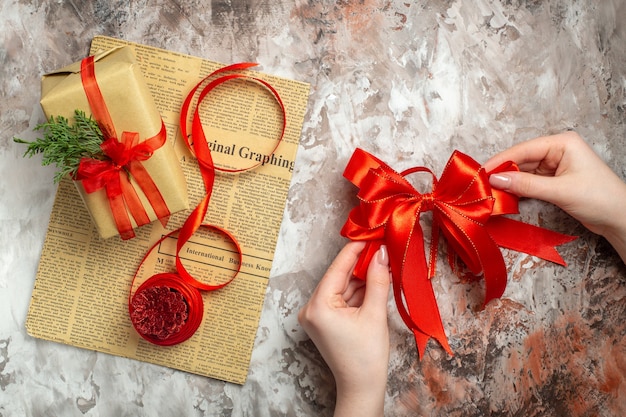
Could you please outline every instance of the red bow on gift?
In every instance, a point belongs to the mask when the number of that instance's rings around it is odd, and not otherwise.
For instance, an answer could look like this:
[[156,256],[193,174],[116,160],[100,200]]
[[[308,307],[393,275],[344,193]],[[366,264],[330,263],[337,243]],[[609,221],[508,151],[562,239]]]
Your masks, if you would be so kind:
[[[450,261],[456,253],[475,275],[483,273],[486,288],[485,303],[502,295],[506,286],[507,270],[499,246],[524,252],[563,265],[564,261],[554,248],[575,238],[500,216],[518,212],[518,198],[509,193],[491,188],[488,179],[491,173],[516,170],[517,166],[511,162],[504,164],[488,174],[475,160],[456,150],[448,162],[439,180],[427,167],[417,167],[398,173],[377,158],[358,148],[345,169],[344,176],[359,188],[358,197],[361,203],[352,210],[340,234],[352,240],[365,240],[367,244],[356,265],[353,275],[364,279],[370,260],[382,244],[388,245],[395,301],[400,315],[405,323],[413,332],[420,357],[423,357],[428,340],[433,336],[448,353],[452,353],[447,341],[430,279],[434,276],[440,232],[448,241]],[[433,176],[432,193],[419,193],[404,177],[414,172],[427,172]],[[426,261],[422,229],[419,222],[420,214],[432,210],[432,233],[430,241],[430,261]]]
[[129,178],[130,173],[150,203],[157,216],[165,225],[170,212],[159,190],[147,171],[140,162],[149,159],[155,149],[161,146],[165,139],[164,126],[161,134],[144,142],[139,143],[139,135],[135,132],[123,132],[119,142],[115,137],[107,138],[100,146],[104,154],[110,159],[104,160],[99,160],[88,158],[81,159],[76,175],[76,180],[81,181],[86,192],[91,193],[104,187],[111,208],[116,225],[122,239],[128,239],[134,237],[133,229],[127,211],[131,213],[137,225],[148,224],[150,220]]
[[150,158],[155,151],[166,143],[166,130],[162,121],[160,133],[140,143],[138,132],[123,132],[122,137],[118,140],[112,121],[96,79],[95,72],[94,57],[90,56],[81,62],[81,79],[91,109],[105,139],[100,146],[103,152],[109,159],[103,160],[83,158],[80,162],[75,179],[81,181],[87,194],[105,188],[106,193],[115,223],[122,239],[129,239],[135,236],[128,212],[132,215],[137,225],[148,224],[150,220],[134,188],[129,179],[131,175],[148,200],[158,218],[165,227],[170,213],[166,203],[158,188],[141,162]]

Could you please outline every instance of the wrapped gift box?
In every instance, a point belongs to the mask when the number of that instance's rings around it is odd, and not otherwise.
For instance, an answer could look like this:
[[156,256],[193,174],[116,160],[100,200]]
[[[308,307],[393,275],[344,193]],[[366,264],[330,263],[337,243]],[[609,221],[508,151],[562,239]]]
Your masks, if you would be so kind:
[[[112,49],[94,57],[96,79],[117,134],[124,132],[138,132],[140,142],[158,134],[162,126],[161,116],[153,100],[131,48],[125,46]],[[62,116],[72,121],[76,110],[82,110],[88,115],[92,113],[81,79],[81,61],[43,76],[41,105],[47,118]],[[189,208],[185,178],[170,137],[167,142],[155,151],[149,159],[141,162],[156,185],[171,213]],[[92,193],[87,193],[79,181],[74,181],[91,215],[101,237],[108,238],[119,234],[104,188]],[[158,218],[147,199],[132,177],[131,181],[151,222]],[[134,227],[141,226],[129,216]]]

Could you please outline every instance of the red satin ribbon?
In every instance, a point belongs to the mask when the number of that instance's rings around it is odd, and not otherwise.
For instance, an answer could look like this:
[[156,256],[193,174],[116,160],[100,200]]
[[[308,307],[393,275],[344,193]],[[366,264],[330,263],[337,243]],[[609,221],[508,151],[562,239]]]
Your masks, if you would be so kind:
[[[232,71],[244,70],[257,65],[252,63],[240,63],[221,68],[211,73],[196,85],[189,93],[182,106],[180,117],[181,132],[189,148],[197,158],[206,193],[204,197],[192,212],[181,228],[169,233],[161,238],[148,252],[138,267],[135,278],[145,260],[154,249],[167,238],[177,236],[175,260],[176,266],[176,273],[167,274],[169,279],[176,279],[183,290],[197,293],[194,297],[200,295],[199,290],[211,291],[223,288],[235,278],[240,269],[242,252],[238,242],[233,235],[223,228],[203,223],[204,218],[207,212],[213,188],[216,170],[234,173],[251,170],[261,165],[261,162],[241,169],[229,169],[215,166],[199,115],[199,108],[202,101],[215,87],[225,82],[236,79],[246,79],[260,84],[270,91],[281,108],[283,119],[282,131],[271,154],[276,150],[283,138],[286,126],[286,114],[283,103],[277,91],[266,81]],[[220,233],[230,240],[239,255],[240,260],[233,275],[227,281],[214,285],[206,284],[192,276],[186,269],[179,255],[182,248],[201,226]],[[134,327],[143,338],[157,345],[174,345],[190,338],[201,323],[204,309],[202,303],[192,302],[189,305],[189,323],[185,323],[179,332],[163,339],[141,333],[141,324],[133,321]],[[134,306],[141,295],[139,290],[161,285],[159,281],[160,273],[144,282],[137,291],[129,296],[129,312],[132,320],[135,311]],[[198,90],[200,92],[196,100],[192,118],[191,135],[188,135],[187,123],[194,99]],[[207,85],[200,90],[203,85],[210,80]],[[218,76],[229,71],[230,74]],[[178,292],[178,288],[171,287]]]
[[94,58],[90,56],[81,61],[81,79],[92,113],[102,132],[105,139],[100,147],[108,159],[100,160],[82,157],[75,177],[76,181],[81,181],[87,193],[92,193],[104,187],[116,226],[122,239],[129,239],[135,236],[128,212],[130,212],[138,226],[149,223],[150,220],[136,191],[129,179],[130,174],[146,197],[158,218],[165,227],[170,214],[168,207],[158,188],[141,162],[150,158],[155,151],[166,143],[166,130],[163,121],[158,134],[141,142],[137,132],[123,132],[119,141],[103,96],[96,80]]
[[[527,253],[563,265],[564,261],[554,248],[575,238],[500,216],[518,212],[518,198],[512,194],[491,188],[488,178],[493,173],[518,169],[511,161],[487,173],[476,161],[458,151],[453,153],[439,180],[428,168],[417,167],[398,173],[377,158],[361,149],[356,149],[343,175],[359,188],[358,197],[361,203],[351,211],[340,234],[353,240],[365,240],[367,244],[356,265],[354,275],[364,279],[370,260],[382,244],[388,245],[393,282],[394,296],[399,313],[405,323],[413,332],[420,357],[424,355],[427,342],[431,337],[437,340],[445,350],[452,354],[444,330],[430,279],[435,273],[440,233],[447,239],[451,261],[456,253],[474,274],[483,273],[486,288],[485,303],[501,296],[505,289],[507,280],[506,266],[499,246]],[[432,193],[419,193],[404,177],[414,172],[428,172],[433,178]],[[419,222],[420,214],[431,210],[433,220],[430,244],[430,261],[426,260],[422,229]]]

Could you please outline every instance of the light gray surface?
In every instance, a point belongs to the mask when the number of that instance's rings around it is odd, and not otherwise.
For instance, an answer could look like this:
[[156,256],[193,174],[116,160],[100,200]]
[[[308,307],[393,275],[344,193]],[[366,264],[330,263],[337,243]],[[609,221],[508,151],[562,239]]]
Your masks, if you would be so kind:
[[[483,162],[496,152],[526,138],[576,128],[621,177],[625,178],[626,4],[623,0],[583,1],[442,1],[373,0],[329,2],[237,0],[227,1],[4,1],[0,4],[0,192],[0,416],[280,416],[331,415],[334,402],[333,378],[297,322],[296,314],[343,243],[338,233],[354,200],[354,189],[340,175],[356,145],[374,153],[397,169],[424,164],[439,174],[454,148]],[[238,386],[143,363],[34,339],[26,334],[24,324],[38,260],[55,189],[50,168],[41,168],[39,159],[22,159],[23,148],[12,143],[11,137],[35,138],[31,129],[44,119],[38,105],[40,75],[86,56],[91,38],[100,33],[224,62],[257,61],[265,72],[311,83],[312,88],[295,173],[246,385]],[[430,415],[435,416],[613,416],[626,414],[626,276],[624,267],[608,245],[551,205],[529,201],[522,203],[522,220],[582,237],[560,249],[569,267],[555,266],[515,252],[504,251],[511,277],[504,298],[480,312],[481,286],[460,282],[442,260],[434,284],[444,322],[455,356],[450,357],[432,342],[423,361],[418,361],[413,341],[390,302],[392,355],[386,405],[388,416]]]

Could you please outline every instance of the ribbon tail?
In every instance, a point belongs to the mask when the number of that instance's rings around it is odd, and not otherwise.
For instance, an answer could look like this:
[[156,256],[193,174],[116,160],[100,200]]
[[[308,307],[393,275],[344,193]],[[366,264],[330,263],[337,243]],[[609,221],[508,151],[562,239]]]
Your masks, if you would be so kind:
[[[430,340],[431,336],[413,327],[412,330],[417,348],[418,350],[418,354],[420,359],[424,358],[425,353],[428,342]],[[446,350],[452,355],[450,347],[442,344]]]
[[477,228],[473,234],[474,240],[481,249],[477,254],[480,263],[482,267],[485,283],[485,295],[483,309],[491,300],[500,298],[506,289],[507,281],[507,271],[505,262],[500,249],[496,243],[484,228]]
[[[129,171],[146,197],[158,218],[165,228],[167,225],[167,221],[171,213],[160,191],[143,165],[137,161],[132,161],[128,166]],[[143,212],[145,212],[142,207]]]
[[122,240],[127,240],[135,237],[135,234],[128,213],[126,209],[125,200],[123,193],[124,186],[122,184],[121,176],[116,176],[105,188],[111,211],[118,231]]
[[499,246],[523,252],[555,263],[564,266],[568,266],[556,249],[557,246],[570,242],[578,238],[577,237],[563,234],[501,216],[491,217],[486,225],[488,232]]
[[150,220],[138,196],[127,175],[122,171],[119,176],[120,178],[120,184],[124,201],[136,223],[139,226],[150,223]]
[[[403,276],[403,290],[408,309],[415,322],[418,331],[413,331],[416,339],[416,343],[420,352],[421,359],[426,349],[426,345],[430,337],[438,341],[441,346],[451,355],[453,354],[448,342],[444,329],[431,281],[428,276],[426,262],[423,248],[413,247],[423,245],[422,237],[420,232],[420,236],[413,236],[409,244],[408,253],[414,254],[414,256],[406,256],[403,274],[412,271],[416,271],[410,276]],[[419,244],[414,244],[414,240],[419,240]]]
[[449,213],[450,217],[445,218],[446,230],[449,244],[474,274],[483,272],[485,283],[485,293],[484,306],[494,299],[500,298],[506,289],[507,279],[507,269],[500,249],[486,228],[478,224],[468,222],[461,228],[456,225],[461,224],[463,218],[455,213]]
[[[431,281],[428,277],[428,267],[426,261],[423,244],[423,233],[417,220],[413,228],[413,232],[409,234],[408,239],[386,239],[387,243],[390,247],[389,251],[394,285],[394,295],[398,310],[405,323],[413,332],[420,356],[422,358],[428,341],[432,336],[449,354],[453,354],[446,337]],[[395,253],[402,254],[403,260],[391,255]],[[390,227],[393,234],[396,225],[391,221]],[[402,234],[402,230],[400,229],[394,232]]]

